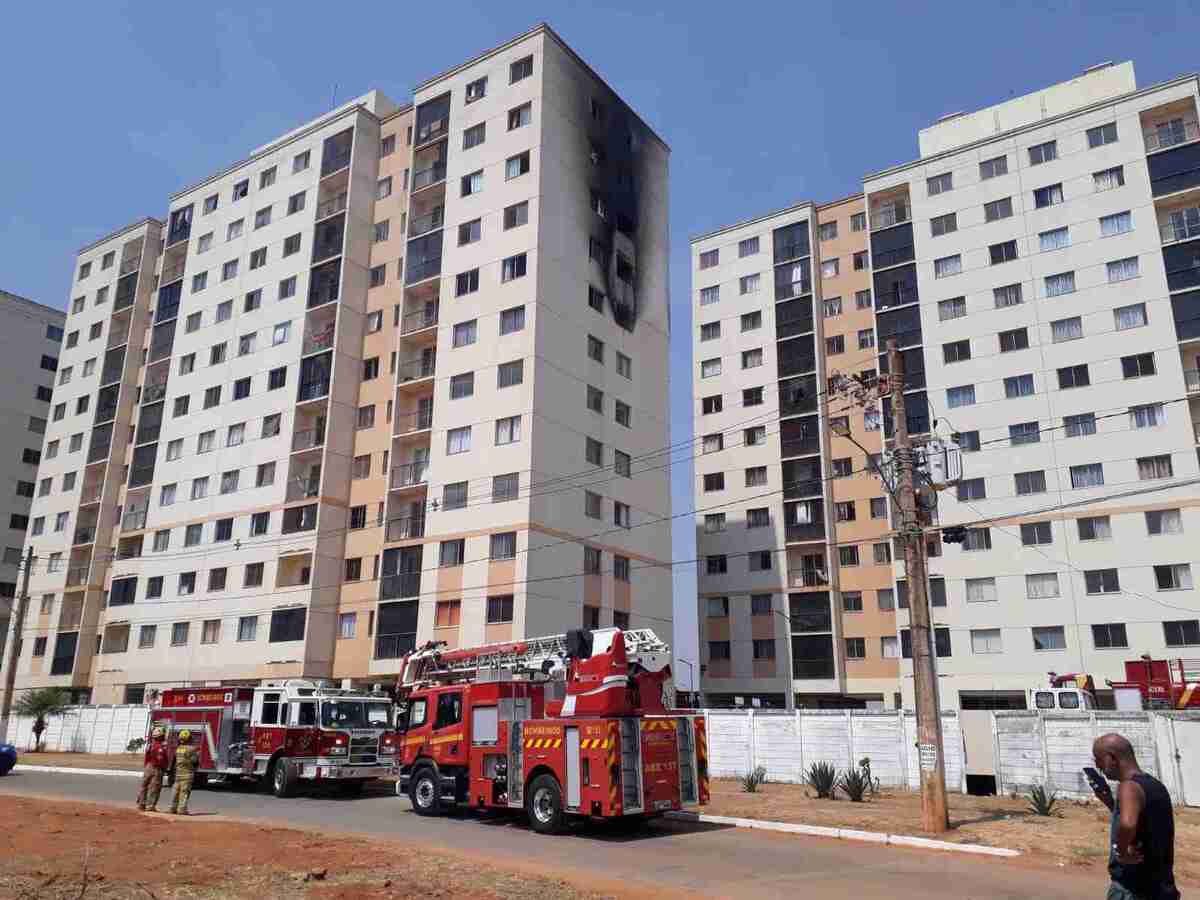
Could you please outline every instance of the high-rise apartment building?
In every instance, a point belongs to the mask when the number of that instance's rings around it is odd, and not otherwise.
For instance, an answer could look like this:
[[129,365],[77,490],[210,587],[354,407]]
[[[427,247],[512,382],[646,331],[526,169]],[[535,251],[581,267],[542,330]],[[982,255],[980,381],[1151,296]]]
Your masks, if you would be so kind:
[[[837,378],[888,368],[882,348],[894,338],[904,354],[909,428],[919,438],[960,436],[964,479],[939,495],[928,546],[935,651],[944,706],[966,710],[1025,705],[1027,689],[1045,683],[1047,671],[1092,673],[1098,685],[1122,677],[1126,658],[1187,656],[1200,641],[1191,534],[1199,530],[1200,376],[1200,132],[1195,75],[1138,90],[1129,64],[1097,66],[1068,82],[973,113],[949,116],[920,133],[920,159],[865,178],[863,196],[815,208],[807,205],[700,238],[693,243],[697,438],[721,454],[697,458],[697,526],[701,557],[721,557],[699,573],[704,687],[714,701],[778,703],[783,668],[767,663],[766,635],[792,634],[792,687],[801,704],[913,703],[904,561],[888,546],[892,510],[870,456],[887,453],[891,435],[891,399],[861,407],[836,388]],[[746,410],[724,413],[744,388],[744,334],[709,344],[754,303],[774,318],[777,363],[766,349],[766,387],[800,372],[784,361],[785,315],[799,282],[804,329],[816,331],[798,350],[819,391],[794,395],[781,381],[776,405],[760,423],[779,433],[780,460],[750,460],[739,437]],[[766,484],[755,503],[783,516],[782,528],[758,541],[743,523],[723,535],[706,533],[706,515],[743,519],[742,470],[758,465]],[[775,271],[773,300],[741,297],[737,283],[751,274],[737,248],[755,236],[791,273]],[[810,221],[811,265],[793,264],[778,253],[791,243],[778,228],[800,220]],[[764,549],[774,549],[788,568],[768,580],[742,568]],[[942,545],[936,526],[966,525],[966,543]],[[819,575],[796,577],[795,557],[802,547]],[[810,655],[818,648],[833,659],[813,678]],[[789,602],[749,599],[771,583]],[[798,432],[803,416],[821,417],[815,432]]]
[[0,524],[6,529],[0,564],[0,650],[5,646],[10,616],[20,581],[20,566],[31,505],[37,489],[37,471],[51,406],[51,400],[63,337],[64,313],[0,289],[0,357],[3,361],[3,398],[0,402],[0,470]]
[[404,107],[374,91],[255,150],[249,158],[173,196],[164,222],[148,219],[86,248],[79,255],[68,332],[80,335],[59,363],[78,372],[72,386],[57,389],[41,475],[52,489],[35,500],[30,540],[37,558],[17,686],[63,685],[102,703],[141,700],[147,688],[301,675],[374,683],[397,671],[401,654],[430,639],[461,645],[614,624],[671,629],[669,474],[654,453],[667,445],[667,147],[561,39],[543,25],[420,85]]

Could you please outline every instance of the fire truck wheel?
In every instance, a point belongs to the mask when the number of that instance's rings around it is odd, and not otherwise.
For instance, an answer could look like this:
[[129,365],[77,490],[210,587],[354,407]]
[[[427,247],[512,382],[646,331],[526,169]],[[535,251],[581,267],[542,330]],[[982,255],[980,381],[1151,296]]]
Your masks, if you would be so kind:
[[439,815],[441,809],[440,788],[438,779],[432,768],[426,767],[419,769],[412,781],[410,800],[414,811],[420,815],[429,816]]
[[527,811],[533,829],[539,833],[552,834],[562,831],[566,822],[563,811],[561,790],[557,779],[547,773],[534,778],[528,789]]
[[272,791],[276,797],[283,798],[289,797],[293,792],[295,781],[291,768],[284,759],[280,759],[274,764],[271,775],[271,783]]

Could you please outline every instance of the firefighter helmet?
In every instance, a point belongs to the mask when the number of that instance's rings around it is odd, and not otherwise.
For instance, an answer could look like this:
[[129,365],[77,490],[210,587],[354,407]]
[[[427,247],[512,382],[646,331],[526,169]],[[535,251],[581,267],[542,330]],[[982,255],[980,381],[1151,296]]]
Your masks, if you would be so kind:
[[184,729],[179,732],[178,737],[180,742],[185,743],[189,742],[191,738],[191,733],[189,729]]
[[164,730],[160,727],[155,727],[151,734],[152,739],[160,740],[164,738],[165,734]]

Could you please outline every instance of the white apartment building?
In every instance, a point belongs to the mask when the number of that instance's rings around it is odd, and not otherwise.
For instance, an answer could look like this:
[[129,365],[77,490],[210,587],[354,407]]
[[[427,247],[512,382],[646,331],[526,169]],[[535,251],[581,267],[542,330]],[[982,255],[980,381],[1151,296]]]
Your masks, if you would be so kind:
[[[136,701],[163,685],[228,683],[294,675],[377,682],[396,672],[402,653],[431,638],[456,646],[617,624],[671,630],[669,473],[657,454],[668,442],[667,146],[544,24],[417,87],[410,106],[371,92],[255,150],[249,158],[173,196],[163,223],[149,218],[80,252],[67,331],[81,336],[58,363],[78,373],[73,385],[57,389],[40,475],[52,488],[34,501],[30,538],[36,557],[17,686],[63,685],[100,702]],[[110,278],[96,278],[109,253],[122,261]]]
[[6,645],[10,614],[15,611],[15,600],[21,576],[19,567],[30,511],[36,488],[36,477],[63,336],[63,312],[0,289],[0,348],[7,376],[0,388],[0,432],[3,436],[4,449],[0,456],[0,522],[7,529],[0,564],[0,650]]
[[[1045,683],[1047,671],[1092,673],[1098,684],[1123,677],[1125,659],[1187,656],[1199,642],[1200,597],[1193,580],[1200,520],[1197,449],[1200,432],[1199,328],[1200,149],[1195,75],[1139,90],[1130,63],[1095,67],[1073,80],[973,113],[951,116],[920,132],[921,159],[866,178],[879,344],[894,335],[906,350],[910,422],[915,431],[962,434],[964,482],[939,497],[939,524],[973,524],[962,547],[950,546],[930,561],[931,576],[942,580],[941,601],[933,610],[943,704],[966,709],[1024,705],[1025,690]],[[911,703],[911,664],[905,663],[902,692]]]

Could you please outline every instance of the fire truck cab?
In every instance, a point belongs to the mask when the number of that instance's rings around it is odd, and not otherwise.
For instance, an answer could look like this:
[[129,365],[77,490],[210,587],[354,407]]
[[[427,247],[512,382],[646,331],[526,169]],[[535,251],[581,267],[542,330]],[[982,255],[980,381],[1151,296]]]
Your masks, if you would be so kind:
[[408,796],[416,813],[431,816],[456,803],[481,808],[526,810],[535,831],[560,832],[569,817],[640,819],[708,802],[704,718],[668,710],[663,701],[669,677],[669,650],[650,631],[624,632],[606,629],[453,652],[431,644],[410,655],[403,664],[400,689],[406,703],[394,739],[399,745],[397,795]]
[[163,690],[151,714],[149,728],[162,727],[167,731],[169,747],[173,753],[179,732],[188,728],[200,753],[198,780],[248,778],[264,781],[278,797],[289,796],[299,781],[335,782],[348,792],[359,792],[367,780],[390,774],[394,761],[394,743],[382,741],[392,728],[393,703],[386,694],[332,688],[319,680],[283,679],[252,687],[178,688]]

